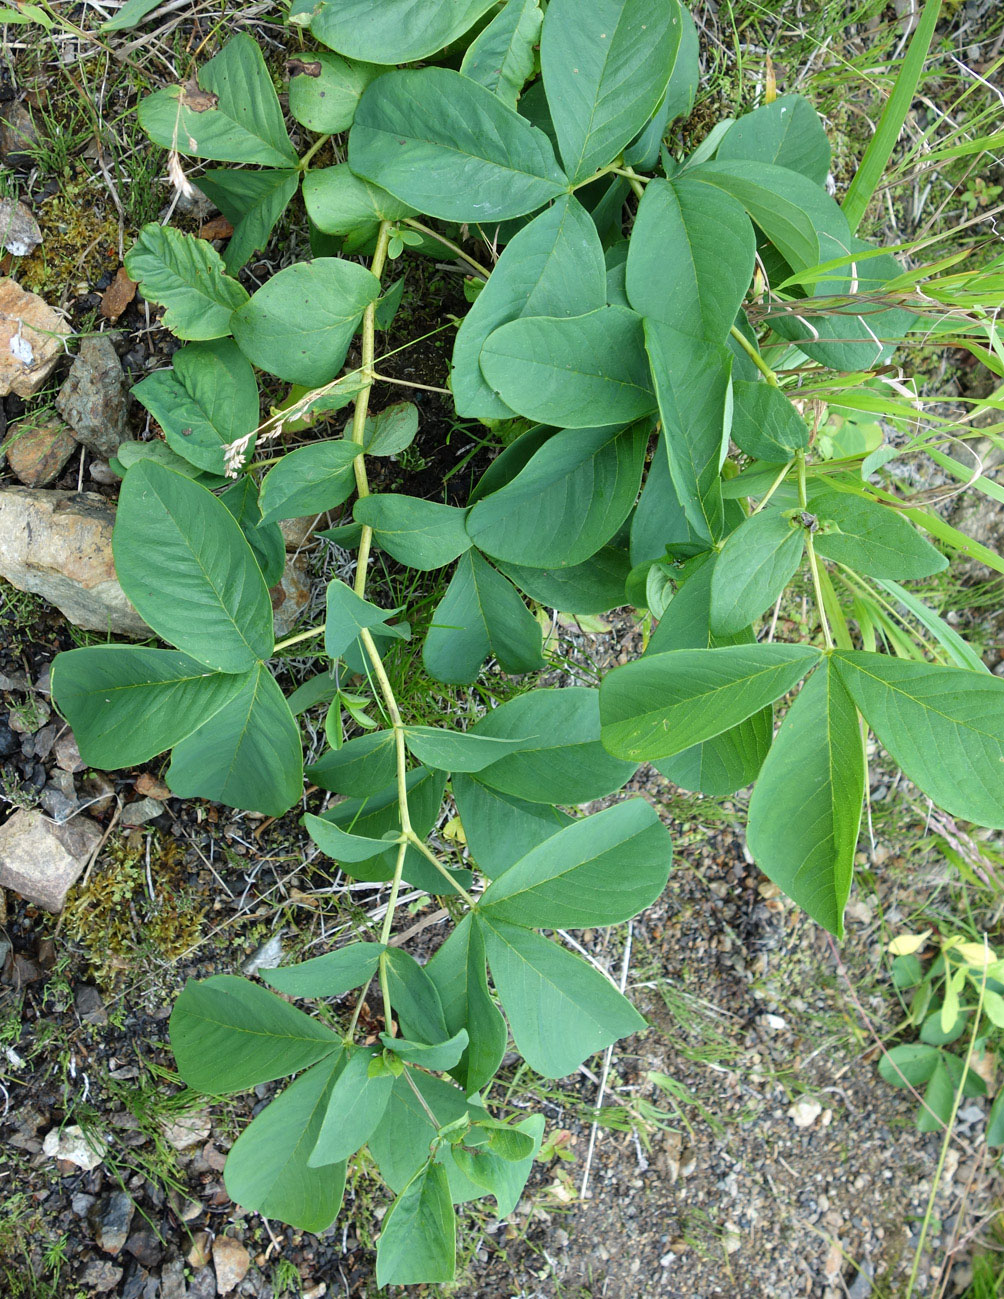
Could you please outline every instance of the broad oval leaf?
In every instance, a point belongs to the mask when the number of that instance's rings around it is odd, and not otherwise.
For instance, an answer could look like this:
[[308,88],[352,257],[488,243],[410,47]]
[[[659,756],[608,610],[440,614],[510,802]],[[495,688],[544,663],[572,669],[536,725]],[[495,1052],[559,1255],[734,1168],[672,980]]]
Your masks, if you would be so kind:
[[256,252],[267,247],[272,230],[298,190],[301,172],[290,168],[254,171],[228,168],[210,171],[199,178],[199,186],[234,226],[223,255],[224,265],[234,275]]
[[84,762],[102,771],[135,766],[174,746],[229,702],[242,687],[242,678],[236,674],[213,672],[181,652],[130,646],[107,645],[79,648],[57,655],[52,668],[52,698],[73,731]]
[[358,102],[367,85],[382,73],[383,68],[376,64],[345,59],[337,54],[321,51],[290,62],[289,111],[295,119],[317,134],[333,134],[348,130],[352,123]]
[[629,423],[653,412],[657,408],[646,359],[641,316],[622,306],[605,306],[586,314],[572,318],[524,317],[505,324],[492,332],[482,347],[480,364],[485,379],[507,405],[525,417],[567,428],[584,428]]
[[1004,682],[992,675],[863,652],[838,652],[834,657],[838,673],[873,732],[910,780],[950,814],[993,828],[1004,828]]
[[263,521],[269,522],[306,515],[319,514],[340,505],[355,489],[354,460],[363,452],[359,444],[341,439],[308,445],[285,455],[265,476],[262,482],[260,499]]
[[544,569],[498,562],[499,568],[521,591],[539,603],[567,614],[587,615],[605,612],[625,604],[625,587],[631,567],[629,553],[614,546],[606,546],[581,563],[559,569]]
[[814,536],[816,551],[826,558],[848,565],[859,573],[882,579],[914,579],[929,576],[946,568],[949,560],[922,537],[914,526],[897,510],[863,496],[822,487],[811,492],[807,510],[818,520],[819,530]]
[[380,282],[368,269],[346,259],[325,257],[288,266],[273,276],[231,317],[230,328],[239,347],[254,364],[285,380],[310,387],[320,386],[333,379],[342,365],[365,308],[380,295]]
[[501,11],[478,35],[466,50],[460,69],[462,74],[483,85],[510,107],[515,108],[522,89],[534,71],[535,47],[539,39],[543,15],[538,0],[508,0]]
[[387,1074],[370,1077],[367,1071],[375,1053],[367,1049],[355,1049],[350,1053],[329,1094],[326,1108],[314,1147],[308,1154],[308,1168],[315,1169],[342,1162],[356,1153],[366,1142],[381,1120],[388,1103],[394,1080],[393,1075]]
[[678,0],[592,0],[584,7],[580,0],[550,0],[541,35],[541,64],[545,90],[562,156],[571,181],[579,182],[615,159],[652,116],[666,92],[681,39],[682,21]]
[[804,684],[785,717],[762,768],[751,798],[747,836],[749,847],[760,869],[805,911],[838,938],[843,936],[843,914],[850,888],[861,816],[865,774],[864,748],[857,712],[831,662],[820,666]]
[[251,550],[231,512],[205,488],[152,461],[142,460],[128,472],[121,490],[113,536],[113,549],[118,579],[131,602],[156,633],[193,657],[222,672],[243,672],[271,654],[274,642],[272,610],[267,588]]
[[431,570],[448,564],[472,545],[465,528],[466,510],[402,494],[371,494],[356,501],[353,514],[358,522],[373,529],[376,542],[403,565],[420,570]]
[[341,1051],[341,1040],[323,1024],[293,1007],[274,994],[242,977],[223,975],[199,981],[189,980],[176,1002],[170,1018],[170,1040],[180,1074],[189,1086],[212,1096],[242,1091],[288,1075]]
[[361,99],[350,134],[348,161],[354,172],[384,188],[418,210],[445,220],[477,222],[496,221],[521,216],[558,197],[568,184],[547,137],[481,85],[447,68],[391,71],[370,85]]
[[384,945],[376,942],[356,941],[336,950],[294,965],[262,970],[261,975],[264,981],[277,990],[289,996],[308,998],[336,997],[363,985],[375,974]]
[[175,747],[165,780],[178,797],[201,797],[274,816],[282,815],[299,800],[302,792],[302,752],[299,730],[282,693],[265,664],[258,662],[246,677],[240,693]]
[[303,196],[309,217],[320,231],[335,235],[359,235],[371,230],[375,233],[381,220],[398,221],[414,214],[415,209],[403,203],[385,190],[358,177],[346,163],[309,170],[303,181]]
[[800,566],[803,551],[805,531],[800,523],[775,509],[768,509],[752,515],[729,535],[716,560],[711,583],[710,625],[712,632],[721,635],[735,634],[746,628],[778,599]]
[[484,419],[510,417],[513,411],[489,386],[480,369],[480,352],[489,335],[502,324],[523,316],[565,317],[581,315],[606,305],[603,249],[593,220],[573,195],[562,195],[548,208],[536,216],[508,242],[490,276],[458,330],[454,346],[450,382],[459,415]]
[[166,307],[161,323],[179,338],[190,340],[210,340],[230,334],[233,312],[249,301],[247,291],[235,280],[226,275],[223,261],[209,242],[154,222],[143,227],[133,247],[125,258],[126,271],[138,284],[143,298]]
[[790,94],[758,107],[740,118],[730,127],[720,142],[715,155],[718,161],[760,162],[779,165],[800,173],[819,186],[824,186],[830,165],[831,148],[819,116],[808,100],[797,94]]
[[611,925],[629,919],[654,901],[665,887],[672,857],[672,840],[652,807],[642,799],[631,799],[573,823],[530,851],[493,882],[478,903],[477,914],[519,925],[553,928],[580,928]]
[[640,761],[668,757],[725,731],[774,701],[797,683],[820,657],[820,651],[808,645],[754,644],[703,650],[680,649],[644,658],[614,669],[602,682],[599,693],[603,744],[611,754]]
[[469,913],[434,955],[425,968],[439,993],[447,1027],[454,1033],[466,1028],[468,1036],[467,1048],[452,1072],[470,1093],[478,1092],[495,1074],[504,1056],[508,1042],[508,1034],[504,1019],[488,989],[483,938]]
[[308,1157],[315,1144],[344,1060],[340,1051],[302,1074],[246,1127],[230,1151],[224,1170],[224,1180],[229,1196],[246,1209],[280,1221],[303,1231],[321,1232],[332,1224],[342,1204],[346,1171],[344,1162],[316,1169],[308,1163]]
[[338,749],[331,749],[304,770],[307,778],[324,789],[359,798],[364,798],[380,792],[393,782],[396,768],[394,734],[393,730],[378,730],[349,740]]
[[793,459],[796,453],[809,449],[809,431],[805,421],[782,391],[765,382],[738,380],[733,383],[733,416],[731,434],[733,442],[748,455],[765,462],[781,464]]
[[332,659],[338,659],[359,636],[362,630],[380,626],[392,615],[392,611],[381,609],[356,594],[354,590],[345,583],[336,578],[328,583],[326,595],[326,611],[324,641],[326,654]]
[[358,835],[347,832],[318,816],[307,814],[302,821],[310,836],[325,855],[340,863],[352,864],[367,861],[395,846],[395,841]]
[[470,851],[480,870],[491,879],[500,875],[532,849],[573,823],[573,818],[554,805],[529,802],[488,786],[474,777],[455,774],[451,782],[451,788]]
[[453,1280],[456,1263],[456,1224],[446,1168],[430,1161],[402,1191],[385,1218],[377,1246],[376,1272],[378,1285],[449,1282]]
[[773,737],[773,708],[767,707],[727,730],[689,749],[653,764],[656,770],[682,789],[701,793],[714,797],[725,797],[755,781],[769,751]]
[[271,588],[281,581],[286,567],[286,554],[283,534],[276,523],[262,523],[258,486],[251,475],[245,474],[218,497],[234,517],[253,552],[267,587]]
[[637,499],[649,435],[648,426],[643,424],[624,431],[610,428],[564,430],[548,440],[510,483],[476,503],[467,517],[467,533],[479,549],[502,560],[538,568],[561,568],[581,563],[596,553],[617,531]]
[[468,732],[424,726],[408,726],[405,730],[405,742],[410,752],[425,766],[442,771],[468,773],[480,771],[509,753],[520,750],[525,744],[534,742],[537,737],[507,739],[490,737]]
[[320,42],[352,59],[368,60],[377,64],[409,63],[436,53],[467,31],[497,0],[381,0],[377,6],[370,0],[321,0],[308,8],[311,32]]
[[[536,1114],[502,1130],[497,1129],[492,1132],[491,1144],[472,1147],[457,1145],[450,1147],[450,1155],[468,1177],[496,1199],[497,1211],[501,1218],[514,1212],[525,1187],[544,1130],[544,1115]],[[505,1149],[502,1138],[512,1148],[520,1137],[519,1149],[528,1151],[523,1157],[507,1157],[496,1153],[496,1149]]]
[[199,72],[198,87],[176,86],[157,91],[140,102],[138,113],[140,124],[155,143],[183,154],[227,162],[252,163],[273,167],[295,167],[298,159],[287,134],[279,101],[257,41],[239,32]]

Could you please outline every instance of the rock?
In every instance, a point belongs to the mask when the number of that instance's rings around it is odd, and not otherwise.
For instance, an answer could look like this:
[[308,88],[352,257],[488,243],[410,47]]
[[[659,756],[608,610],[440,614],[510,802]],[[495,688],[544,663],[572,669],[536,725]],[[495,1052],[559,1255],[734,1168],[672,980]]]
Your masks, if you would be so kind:
[[[33,735],[47,724],[51,711],[48,704],[43,700],[33,698],[30,702],[30,706],[22,710],[12,711],[10,715],[10,726],[14,732],[23,735]],[[28,756],[34,753],[33,743]]]
[[43,725],[33,736],[33,754],[38,759],[46,759],[52,751],[57,731],[56,723],[50,723]]
[[61,824],[67,822],[77,809],[78,805],[76,799],[68,798],[61,790],[48,784],[42,791],[39,797],[39,804],[49,817]]
[[115,454],[120,444],[128,435],[129,384],[110,337],[106,333],[84,339],[69,375],[56,400],[56,408],[72,427],[75,437],[103,459],[107,460]]
[[283,577],[279,583],[270,590],[274,618],[275,634],[277,639],[288,635],[309,603],[311,593],[309,576],[305,562],[300,556],[288,562]]
[[38,135],[33,120],[24,105],[20,103],[12,107],[4,109],[0,126],[0,156],[9,166],[27,168],[34,164],[34,156],[32,152],[38,142]]
[[824,1265],[824,1273],[827,1279],[832,1281],[840,1274],[843,1262],[843,1251],[839,1242],[834,1240],[829,1248]]
[[127,1193],[119,1191],[110,1195],[102,1203],[98,1212],[96,1239],[99,1246],[106,1254],[118,1254],[124,1246],[128,1237],[135,1207],[133,1200]]
[[13,392],[22,397],[32,397],[44,383],[63,351],[61,338],[71,332],[70,326],[39,297],[24,290],[8,276],[0,279],[0,397]]
[[82,791],[85,801],[95,813],[102,814],[112,805],[115,799],[115,788],[113,782],[102,772],[92,772],[82,780]]
[[16,735],[7,721],[0,719],[0,758],[8,757],[19,751],[20,745]]
[[126,597],[115,576],[111,544],[115,509],[97,494],[10,487],[0,489],[0,575],[20,590],[33,592],[54,605],[77,627],[135,637],[149,637],[150,630]]
[[107,462],[100,460],[93,460],[88,467],[88,477],[101,485],[113,485],[121,482],[121,476],[109,467]]
[[165,1121],[162,1126],[164,1138],[178,1152],[186,1151],[204,1143],[209,1136],[211,1128],[208,1112],[203,1110],[180,1115],[175,1119]]
[[71,1199],[71,1206],[73,1213],[80,1217],[85,1217],[96,1202],[96,1196],[78,1192],[73,1195]]
[[63,771],[69,773],[81,772],[85,769],[73,732],[65,728],[55,741],[54,746],[54,754],[57,766]]
[[29,256],[42,241],[42,233],[34,216],[24,204],[11,198],[0,198],[0,244],[8,252],[17,257]]
[[194,1233],[186,1258],[190,1266],[197,1269],[204,1267],[210,1262],[212,1255],[212,1235],[207,1229]]
[[30,487],[46,486],[59,477],[78,445],[69,428],[60,420],[47,420],[34,426],[24,420],[12,428],[0,449],[5,453],[10,469],[22,483]]
[[162,802],[173,796],[167,784],[148,773],[142,773],[135,781],[134,788],[139,795],[158,800]]
[[154,1232],[147,1228],[141,1228],[130,1235],[125,1244],[125,1248],[144,1268],[153,1269],[159,1265],[163,1256],[163,1249],[160,1242]]
[[106,1009],[98,989],[92,985],[80,984],[75,991],[74,1000],[75,1010],[82,1021],[97,1026],[102,1026],[108,1023],[108,1017]]
[[736,1225],[726,1222],[722,1238],[722,1243],[726,1253],[731,1254],[736,1253],[742,1247],[742,1237],[739,1229]]
[[72,1125],[62,1129],[54,1128],[45,1136],[42,1149],[47,1157],[69,1163],[88,1171],[98,1167],[102,1161],[107,1147],[103,1138],[92,1132],[86,1136],[80,1126]]
[[241,971],[250,978],[260,970],[277,968],[281,963],[283,956],[282,931],[269,939],[241,964]]
[[306,543],[310,536],[318,519],[317,515],[312,515],[281,520],[278,525],[283,536],[286,551],[297,551]]
[[102,839],[102,831],[95,822],[84,816],[77,816],[64,825],[52,824],[36,809],[22,809],[15,812],[0,829],[0,885],[18,893],[26,900],[54,913],[60,913],[69,888],[74,884]]
[[153,798],[147,797],[128,804],[124,807],[120,819],[120,824],[124,827],[133,827],[145,824],[163,813],[165,809],[163,803]]
[[78,1280],[78,1284],[84,1287],[85,1293],[92,1294],[107,1293],[116,1288],[123,1275],[123,1269],[105,1260],[93,1260],[86,1265]]
[[794,1103],[788,1110],[788,1114],[797,1127],[804,1129],[812,1126],[822,1113],[822,1106],[817,1100],[802,1098]]
[[213,1268],[207,1265],[195,1273],[190,1282],[187,1293],[188,1299],[214,1299],[217,1293],[217,1286]]
[[187,1291],[185,1280],[185,1272],[184,1261],[179,1258],[171,1260],[164,1265],[161,1274],[161,1299],[186,1299]]
[[250,1257],[244,1245],[230,1237],[220,1236],[213,1242],[213,1261],[215,1269],[217,1290],[220,1295],[226,1295],[238,1286],[247,1274],[250,1264]]

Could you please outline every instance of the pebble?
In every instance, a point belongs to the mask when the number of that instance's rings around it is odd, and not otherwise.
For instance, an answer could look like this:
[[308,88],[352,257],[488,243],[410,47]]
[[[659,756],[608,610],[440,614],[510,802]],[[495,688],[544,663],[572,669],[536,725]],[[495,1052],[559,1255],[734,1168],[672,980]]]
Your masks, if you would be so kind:
[[803,1098],[792,1105],[788,1110],[788,1114],[797,1127],[803,1129],[811,1127],[822,1113],[822,1107],[818,1101]]
[[217,1291],[221,1295],[227,1295],[238,1286],[247,1274],[250,1264],[250,1256],[244,1245],[230,1237],[220,1236],[213,1242],[212,1253],[216,1276]]
[[63,352],[63,337],[71,332],[71,327],[40,297],[24,290],[11,278],[0,278],[0,397],[13,392],[23,398],[33,396],[43,384]]
[[72,1125],[62,1129],[54,1128],[44,1137],[43,1152],[47,1157],[72,1164],[86,1170],[93,1170],[101,1164],[107,1147],[105,1140],[97,1133],[89,1133],[86,1137],[80,1126]]
[[180,1258],[171,1260],[165,1264],[162,1270],[160,1280],[161,1292],[160,1299],[187,1299],[188,1292],[185,1279],[185,1270],[184,1261]]
[[0,758],[11,756],[19,750],[20,746],[18,739],[11,727],[6,720],[0,720]]
[[189,1284],[187,1292],[187,1299],[214,1299],[217,1294],[217,1285],[212,1267],[207,1265],[195,1273]]
[[102,838],[100,827],[87,816],[77,816],[63,825],[55,824],[36,809],[19,809],[0,828],[0,885],[12,889],[27,900],[53,913],[61,911],[67,893],[83,871],[88,860]]
[[163,803],[151,797],[147,797],[128,804],[123,808],[119,823],[124,827],[134,827],[142,825],[154,819],[165,811]]
[[96,987],[85,984],[79,984],[75,992],[74,1001],[76,1012],[82,1021],[96,1026],[102,1026],[108,1024],[108,1015],[101,996]]
[[23,421],[12,429],[0,449],[6,455],[9,468],[22,483],[29,487],[44,487],[55,481],[63,471],[72,456],[79,448],[69,428],[58,419],[33,424]]
[[56,738],[53,748],[56,764],[63,771],[69,773],[76,773],[86,769],[72,730],[66,729]]
[[204,1143],[209,1136],[211,1129],[208,1111],[202,1110],[180,1115],[176,1119],[167,1120],[163,1125],[163,1134],[166,1141],[177,1151],[184,1152]]
[[127,1193],[120,1191],[110,1195],[100,1208],[96,1237],[99,1247],[105,1252],[113,1255],[120,1252],[128,1238],[135,1207],[133,1200]]
[[142,1266],[148,1269],[156,1268],[160,1264],[163,1254],[163,1249],[160,1242],[154,1232],[147,1228],[143,1228],[132,1233],[126,1241],[125,1248]]
[[79,1279],[79,1283],[84,1289],[85,1293],[92,1294],[108,1293],[117,1287],[123,1276],[123,1269],[105,1260],[93,1260],[86,1265]]
[[78,354],[56,400],[56,408],[72,428],[76,439],[106,461],[117,452],[119,445],[129,434],[128,408],[130,399],[129,385],[111,338],[106,333],[82,339]]

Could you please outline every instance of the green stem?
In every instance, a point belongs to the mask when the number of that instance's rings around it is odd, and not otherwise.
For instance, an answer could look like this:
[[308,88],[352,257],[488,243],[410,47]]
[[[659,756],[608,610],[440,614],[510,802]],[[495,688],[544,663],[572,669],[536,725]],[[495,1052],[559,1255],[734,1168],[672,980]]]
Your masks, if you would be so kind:
[[321,625],[283,639],[275,644],[273,652],[275,652],[316,636],[324,632],[325,627]]
[[468,254],[457,244],[430,227],[412,218],[407,218],[401,223],[431,238],[452,251],[486,280],[490,277],[491,271],[482,264]]
[[[402,838],[398,850],[388,903],[379,939],[380,943],[386,946],[390,936],[398,896],[403,875],[404,862],[408,844],[406,839]],[[384,1008],[385,1030],[389,1036],[395,1035],[386,969],[386,950],[379,957],[379,978]],[[402,820],[406,812],[406,802],[402,807]]]
[[[813,535],[810,529],[806,527],[805,532],[806,551],[812,576],[817,608],[819,615],[826,648],[832,650],[834,645],[823,601],[819,570],[819,563],[814,548]],[[798,488],[799,506],[804,511],[807,506],[806,475],[805,456],[800,450],[795,457],[798,471]]]
[[641,198],[644,193],[644,187],[651,178],[642,176],[635,172],[633,168],[626,166],[622,168],[614,167],[610,169],[611,173],[628,179],[630,186],[637,197]]
[[409,835],[408,841],[419,850],[450,883],[451,887],[459,893],[470,907],[476,907],[476,902],[472,895],[466,892],[418,835],[413,832]]
[[781,470],[773,482],[765,495],[752,512],[754,515],[760,512],[768,503],[785,479],[790,469],[793,462],[789,461]]
[[303,172],[307,170],[310,162],[319,150],[332,138],[330,134],[325,134],[320,137],[308,150],[300,160],[297,166],[298,171]]
[[733,326],[730,329],[730,336],[741,346],[770,385],[774,387],[779,387],[776,373],[765,362],[757,349],[749,341],[737,327]]

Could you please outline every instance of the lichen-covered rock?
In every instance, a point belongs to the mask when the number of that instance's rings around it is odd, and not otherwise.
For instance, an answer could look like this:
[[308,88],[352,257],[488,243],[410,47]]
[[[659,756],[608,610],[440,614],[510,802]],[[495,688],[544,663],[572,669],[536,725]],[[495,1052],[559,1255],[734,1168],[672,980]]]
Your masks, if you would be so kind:
[[71,457],[79,447],[69,427],[58,420],[49,420],[36,425],[21,423],[12,428],[1,449],[5,454],[9,468],[22,483],[30,487],[46,486],[59,477]]
[[68,891],[79,877],[102,838],[102,830],[92,819],[79,815],[63,824],[54,823],[36,809],[23,809],[15,812],[0,828],[0,885],[16,892],[26,900],[53,913],[61,912]]
[[106,333],[83,339],[77,357],[56,401],[57,409],[72,428],[76,438],[104,460],[111,458],[128,435],[129,384],[110,337]]
[[62,337],[72,332],[70,326],[38,296],[24,290],[11,278],[0,278],[0,397],[13,392],[22,397],[30,397],[36,393],[50,373],[63,350]]

